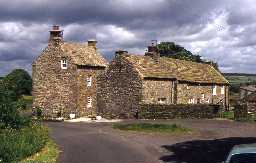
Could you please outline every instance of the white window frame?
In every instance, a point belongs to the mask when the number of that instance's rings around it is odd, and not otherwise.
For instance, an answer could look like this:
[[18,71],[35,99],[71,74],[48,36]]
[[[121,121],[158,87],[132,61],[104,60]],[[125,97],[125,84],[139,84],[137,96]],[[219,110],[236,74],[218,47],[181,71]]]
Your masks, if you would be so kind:
[[190,98],[188,101],[188,104],[194,104],[195,103],[195,99],[194,98]]
[[62,59],[61,62],[61,69],[67,69],[67,59]]
[[202,92],[201,97],[202,101],[206,100],[205,99],[205,94],[203,93]]
[[91,108],[92,106],[92,97],[87,97],[87,108]]
[[90,76],[91,77],[87,77],[86,81],[87,83],[87,87],[93,86],[92,85],[92,77]]
[[225,86],[221,86],[221,95],[224,95],[225,93]]
[[212,89],[212,93],[213,95],[217,95],[217,85],[214,85]]

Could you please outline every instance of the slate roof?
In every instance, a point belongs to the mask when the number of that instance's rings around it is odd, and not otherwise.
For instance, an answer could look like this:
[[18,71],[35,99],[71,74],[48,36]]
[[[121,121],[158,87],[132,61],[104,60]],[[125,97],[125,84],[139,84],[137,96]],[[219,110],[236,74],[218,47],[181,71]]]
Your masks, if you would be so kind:
[[74,63],[75,64],[79,65],[92,66],[100,66],[105,67],[109,64],[108,63],[102,56],[94,47],[86,45],[88,44],[86,43],[80,43],[68,42],[64,42],[61,46],[62,51],[65,53],[66,53],[66,55],[71,57]]
[[249,96],[244,97],[244,100],[250,102],[256,102],[256,92],[254,92],[248,95]]
[[199,63],[188,61],[175,59],[164,57],[160,57],[158,61],[154,60],[153,58],[149,56],[135,55],[127,54],[123,54],[124,59],[131,63],[143,78],[176,79],[179,81],[183,81],[195,83],[205,83],[210,84],[208,83],[217,84],[228,84],[228,82],[224,77],[223,75],[210,65],[208,64]]
[[250,92],[256,92],[256,87],[252,85],[248,86],[243,86],[239,88]]

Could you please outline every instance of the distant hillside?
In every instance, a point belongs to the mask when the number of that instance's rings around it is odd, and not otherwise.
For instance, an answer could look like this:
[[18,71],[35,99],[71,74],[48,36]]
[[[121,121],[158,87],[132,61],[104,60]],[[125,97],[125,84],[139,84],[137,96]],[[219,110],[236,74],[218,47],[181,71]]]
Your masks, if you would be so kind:
[[238,73],[223,73],[223,74],[230,83],[230,89],[231,93],[238,93],[239,91],[240,84],[241,85],[243,85],[256,84],[256,74],[252,74]]
[[256,76],[256,74],[252,74],[242,73],[221,73],[225,76]]

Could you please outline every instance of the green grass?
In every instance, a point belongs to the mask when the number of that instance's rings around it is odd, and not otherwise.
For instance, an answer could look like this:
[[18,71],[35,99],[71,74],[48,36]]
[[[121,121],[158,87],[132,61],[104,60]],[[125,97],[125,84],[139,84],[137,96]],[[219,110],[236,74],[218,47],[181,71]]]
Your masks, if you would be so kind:
[[0,160],[3,162],[7,162],[5,163],[11,162],[13,163],[23,159],[39,151],[45,146],[46,142],[48,142],[48,129],[40,125],[31,125],[33,126],[25,127],[23,128],[18,130],[14,129],[6,129],[0,130]]
[[29,109],[31,108],[33,101],[33,96],[24,95],[23,94],[22,99],[26,104],[26,108]]
[[59,154],[59,150],[56,144],[51,140],[49,140],[46,144],[46,146],[39,152],[21,161],[20,163],[57,163],[57,159]]
[[226,111],[221,114],[221,118],[230,119],[234,120],[234,111]]
[[115,129],[123,130],[128,131],[148,132],[151,133],[180,133],[191,132],[191,130],[189,129],[176,124],[165,124],[147,123],[133,123],[131,124],[114,124],[113,127]]

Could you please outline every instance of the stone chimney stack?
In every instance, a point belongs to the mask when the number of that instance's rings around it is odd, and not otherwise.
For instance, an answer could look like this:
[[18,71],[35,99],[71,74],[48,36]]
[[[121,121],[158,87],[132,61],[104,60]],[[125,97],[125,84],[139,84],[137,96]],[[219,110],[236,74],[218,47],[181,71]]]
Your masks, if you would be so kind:
[[64,41],[63,40],[63,30],[60,30],[59,26],[57,25],[53,25],[52,30],[50,30],[50,34],[49,43],[53,41],[54,42]]
[[160,53],[158,51],[157,44],[157,40],[153,40],[152,39],[151,44],[152,45],[148,46],[148,50],[145,54],[145,56],[149,56],[156,60],[158,60],[160,57]]
[[88,46],[94,47],[96,50],[97,46],[96,48],[97,41],[93,39],[89,39],[91,40],[88,40]]

